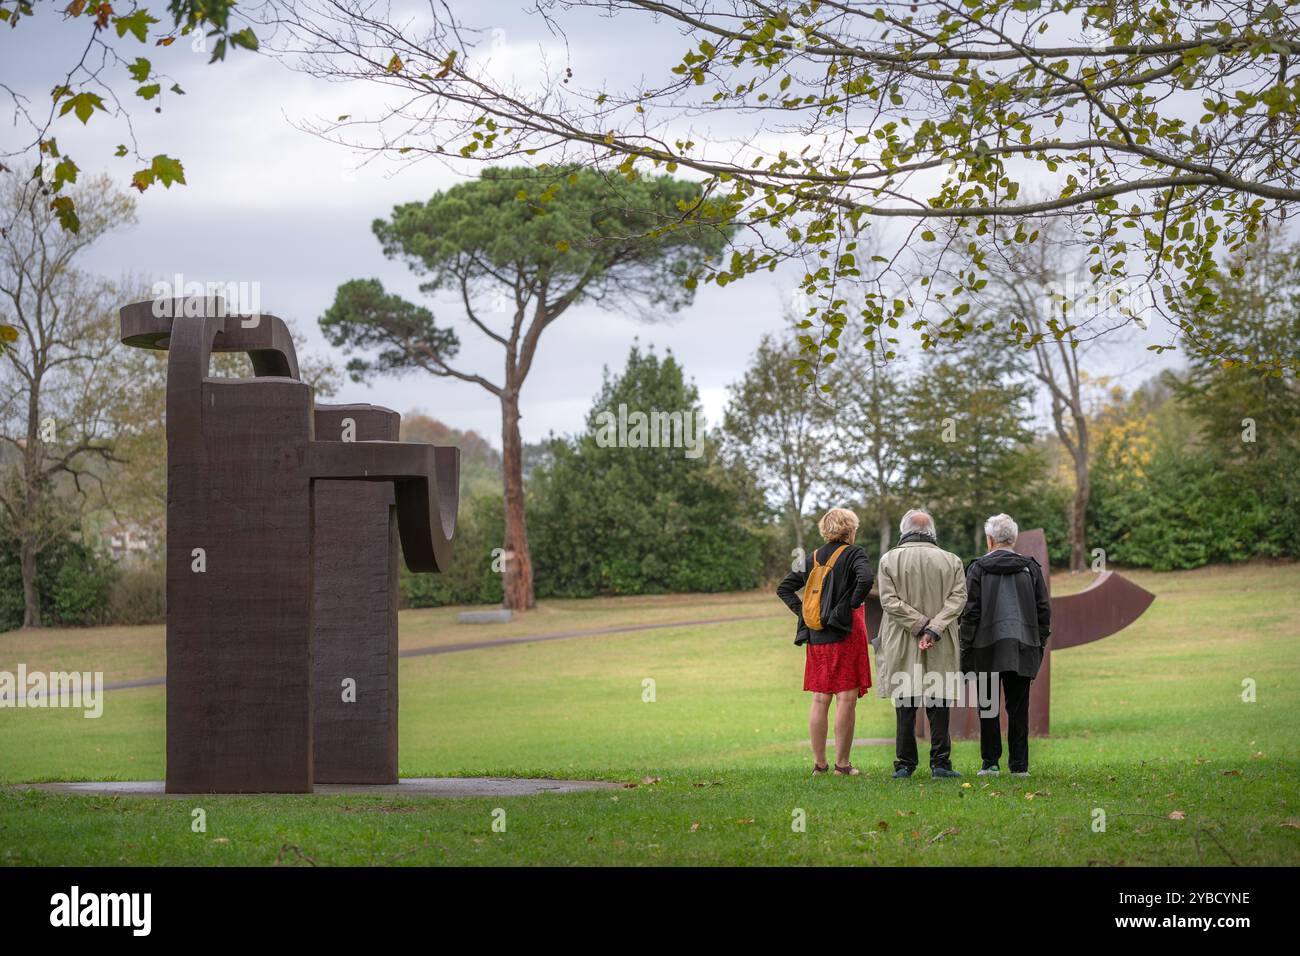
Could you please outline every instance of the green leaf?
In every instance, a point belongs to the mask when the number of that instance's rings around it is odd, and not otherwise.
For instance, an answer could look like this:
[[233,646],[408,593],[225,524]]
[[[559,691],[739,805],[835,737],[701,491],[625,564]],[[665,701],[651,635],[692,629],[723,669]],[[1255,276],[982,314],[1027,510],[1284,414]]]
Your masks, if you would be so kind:
[[132,77],[136,82],[142,83],[146,81],[152,70],[150,61],[146,58],[140,57],[128,66],[128,71]]
[[56,165],[52,181],[53,186],[56,192],[66,183],[76,183],[79,170],[70,157],[65,157]]
[[157,18],[153,17],[145,9],[139,9],[128,15],[114,18],[113,22],[119,39],[129,32],[140,42],[146,42],[148,29],[151,24],[159,22]]
[[63,229],[68,232],[75,233],[79,232],[80,222],[75,210],[75,204],[69,196],[59,196],[52,201],[49,208],[55,213],[58,221]]
[[159,84],[155,83],[139,87],[136,92],[138,96],[147,101],[152,99],[160,94],[161,88]]
[[259,43],[257,38],[252,29],[247,27],[237,32],[230,34],[230,39],[232,46],[240,47],[255,51],[259,48]]
[[95,110],[105,110],[102,98],[93,92],[82,92],[68,98],[60,109],[60,116],[72,112],[85,125]]
[[186,184],[183,167],[180,161],[160,153],[152,159],[151,170],[156,179],[166,188],[170,188],[173,183]]

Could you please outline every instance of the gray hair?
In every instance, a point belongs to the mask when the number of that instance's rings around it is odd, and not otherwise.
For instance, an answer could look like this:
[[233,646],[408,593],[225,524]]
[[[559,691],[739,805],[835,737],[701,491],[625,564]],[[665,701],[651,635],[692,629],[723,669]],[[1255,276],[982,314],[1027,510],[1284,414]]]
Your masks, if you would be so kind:
[[985,534],[994,544],[1013,545],[1018,537],[1018,527],[1016,523],[1009,515],[1003,513],[992,516],[986,520],[984,527]]
[[900,522],[900,531],[903,535],[913,532],[919,532],[936,535],[935,523],[931,515],[923,509],[913,509],[906,512]]

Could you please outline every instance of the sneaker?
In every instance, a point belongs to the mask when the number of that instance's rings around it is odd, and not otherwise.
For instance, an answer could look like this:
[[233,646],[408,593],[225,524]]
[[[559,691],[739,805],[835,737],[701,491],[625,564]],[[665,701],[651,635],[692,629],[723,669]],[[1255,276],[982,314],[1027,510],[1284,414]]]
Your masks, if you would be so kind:
[[1026,778],[1030,776],[1029,771],[1025,770],[1026,771],[1012,771],[1011,776],[1015,777]]
[[986,763],[976,774],[980,776],[991,775],[1000,775],[1000,770],[998,763]]
[[909,768],[903,767],[895,769],[892,775],[893,779],[907,779],[911,777],[914,771]]
[[963,775],[953,769],[948,767],[940,767],[936,768],[932,768],[932,777],[937,778],[959,778]]

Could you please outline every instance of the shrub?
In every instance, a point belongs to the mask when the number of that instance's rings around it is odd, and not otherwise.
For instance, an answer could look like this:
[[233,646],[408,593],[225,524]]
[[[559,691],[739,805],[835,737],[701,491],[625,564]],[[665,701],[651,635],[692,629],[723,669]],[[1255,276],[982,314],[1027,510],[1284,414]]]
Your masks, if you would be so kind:
[[161,563],[149,565],[121,568],[116,576],[108,596],[107,622],[119,625],[141,625],[165,623],[166,601],[165,570]]
[[110,559],[96,551],[72,541],[56,574],[52,595],[55,623],[74,626],[84,626],[106,623],[108,619],[108,598],[116,573],[116,568]]

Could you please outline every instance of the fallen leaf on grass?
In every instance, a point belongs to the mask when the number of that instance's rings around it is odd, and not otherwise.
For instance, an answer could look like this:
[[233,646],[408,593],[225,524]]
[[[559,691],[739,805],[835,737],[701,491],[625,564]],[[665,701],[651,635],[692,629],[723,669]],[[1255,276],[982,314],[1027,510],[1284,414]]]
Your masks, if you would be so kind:
[[648,776],[643,778],[642,783],[649,785],[656,785],[660,782],[661,778],[656,776],[655,777]]
[[942,830],[930,839],[929,843],[933,844],[947,836],[956,835],[960,833],[960,828],[954,827],[949,827]]
[[698,820],[692,822],[689,827],[690,832],[697,832],[700,828],[701,824]]
[[1168,813],[1168,819],[1173,820],[1182,820],[1186,819],[1186,813],[1180,810],[1176,810]]
[[1237,769],[1231,769],[1227,770],[1221,771],[1221,775],[1228,776],[1241,776],[1241,771]]
[[1283,828],[1296,829],[1300,829],[1300,820],[1290,819],[1282,822],[1279,826]]
[[737,824],[744,825],[749,825],[755,822],[755,818],[741,818],[736,821]]
[[877,830],[882,831],[887,831],[889,828],[889,823],[884,820],[880,820],[876,825]]
[[702,788],[722,785],[722,781],[713,781],[711,782],[696,782],[691,785],[695,788]]

